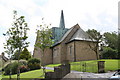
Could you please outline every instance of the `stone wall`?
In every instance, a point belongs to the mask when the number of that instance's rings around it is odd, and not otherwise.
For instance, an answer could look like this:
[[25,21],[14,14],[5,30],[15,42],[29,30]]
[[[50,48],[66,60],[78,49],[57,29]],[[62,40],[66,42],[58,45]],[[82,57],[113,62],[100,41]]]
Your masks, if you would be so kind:
[[53,63],[52,58],[52,49],[49,48],[45,50],[44,54],[44,58],[42,55],[42,52],[40,48],[36,48],[38,49],[34,49],[34,53],[33,57],[39,59],[40,59],[40,60],[42,64],[42,65],[51,64]]
[[74,52],[75,48],[74,50],[74,43],[76,42],[72,42],[68,44],[67,45],[67,60],[71,61],[69,62],[74,62],[75,60],[75,52],[74,54],[75,50]]
[[71,31],[70,32],[64,39],[61,43],[60,46],[61,44],[61,52],[62,50],[61,55],[62,59],[61,57],[61,62],[65,62],[63,61],[67,59],[67,47],[66,43],[69,41],[79,28],[80,28],[78,24],[74,26],[73,26]]
[[45,74],[45,78],[48,79],[55,79],[53,78],[61,79],[62,78],[69,73],[70,73],[70,64],[63,64],[57,67],[54,67],[54,72],[46,72]]
[[97,59],[96,54],[89,46],[89,42],[90,43],[92,42],[82,41],[75,41],[75,51],[76,57],[76,61],[90,60],[96,60]]
[[54,47],[53,50],[53,64],[56,64],[61,63],[61,45],[58,45]]

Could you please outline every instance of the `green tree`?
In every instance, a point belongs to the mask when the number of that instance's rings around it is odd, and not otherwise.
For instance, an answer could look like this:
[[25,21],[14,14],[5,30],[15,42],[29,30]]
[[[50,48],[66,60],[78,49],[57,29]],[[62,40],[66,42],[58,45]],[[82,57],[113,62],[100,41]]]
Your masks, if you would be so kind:
[[[27,31],[30,29],[27,27],[27,23],[25,21],[24,16],[17,17],[17,11],[14,11],[14,15],[13,19],[14,19],[12,26],[9,30],[8,32],[10,32],[11,39],[10,37],[10,39],[11,43],[8,45],[13,46],[11,47],[15,49],[15,51],[18,51],[18,63],[19,65],[19,60],[20,54],[25,47],[28,47],[29,42],[26,41],[28,37],[27,35]],[[17,80],[21,79],[20,78],[20,71],[18,67],[17,76]]]
[[[117,41],[118,45],[118,49],[117,47],[118,53],[118,59],[120,59],[120,33],[118,33],[118,43]],[[120,63],[120,62],[119,61],[119,63]],[[119,66],[119,68],[120,68],[120,67]]]
[[[27,48],[24,48],[22,52],[20,54],[19,59],[23,59],[27,60],[31,58],[31,54],[28,50]],[[16,51],[12,57],[13,60],[18,60],[18,51]]]
[[[12,28],[9,28],[7,32],[3,34],[5,36],[6,42],[7,43],[3,43],[4,45],[5,53],[9,54],[8,55],[8,59],[9,58],[11,64],[11,62],[12,56],[15,50],[14,46],[13,45],[14,40],[12,34],[11,36],[12,32]],[[12,72],[10,67],[9,69],[10,69],[9,77],[11,80],[11,74]]]
[[104,40],[105,42],[108,46],[109,47],[113,49],[117,49],[118,48],[117,44],[118,46],[117,40],[118,42],[118,36],[116,32],[111,32],[113,33],[107,32],[105,32],[104,35]]
[[103,59],[117,59],[118,54],[117,56],[117,50],[113,49],[109,47],[104,47],[102,53],[101,51],[102,55],[101,53]]
[[93,30],[88,29],[88,31],[86,31],[90,36],[91,41],[92,39],[93,44],[88,44],[89,46],[96,54],[97,59],[99,59],[99,51],[98,53],[99,48],[99,44],[102,40],[102,34],[101,36],[100,32],[96,31],[98,30],[92,29]]
[[27,60],[31,58],[31,54],[28,50],[27,48],[23,48],[25,49],[21,52],[20,57],[20,59],[24,59]]
[[[44,57],[44,54],[46,49],[51,47],[53,43],[52,38],[51,40],[52,34],[51,28],[50,30],[49,28],[50,24],[49,26],[47,25],[43,22],[42,23],[39,27],[38,25],[37,34],[37,41],[35,45],[36,48],[40,48],[42,52],[41,51],[42,55],[41,53],[42,57]],[[44,63],[42,63],[43,62],[41,58],[41,61],[43,68],[43,71],[45,74],[46,70],[45,72],[45,67]],[[42,20],[43,20],[43,19],[42,18]]]

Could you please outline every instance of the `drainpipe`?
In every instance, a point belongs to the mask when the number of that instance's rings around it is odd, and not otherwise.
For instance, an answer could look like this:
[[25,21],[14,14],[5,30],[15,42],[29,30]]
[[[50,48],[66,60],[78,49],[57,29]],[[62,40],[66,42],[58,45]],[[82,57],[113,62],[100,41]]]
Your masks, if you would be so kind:
[[75,42],[74,40],[74,60],[76,63],[76,53],[75,48],[76,50]]

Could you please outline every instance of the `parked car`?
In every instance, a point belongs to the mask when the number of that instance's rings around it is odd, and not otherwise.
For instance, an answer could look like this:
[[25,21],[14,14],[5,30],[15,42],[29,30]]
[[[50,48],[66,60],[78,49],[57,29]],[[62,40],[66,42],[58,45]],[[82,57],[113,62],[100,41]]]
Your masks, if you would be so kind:
[[109,80],[120,80],[120,70],[118,70],[118,71],[114,73],[112,77],[111,76]]

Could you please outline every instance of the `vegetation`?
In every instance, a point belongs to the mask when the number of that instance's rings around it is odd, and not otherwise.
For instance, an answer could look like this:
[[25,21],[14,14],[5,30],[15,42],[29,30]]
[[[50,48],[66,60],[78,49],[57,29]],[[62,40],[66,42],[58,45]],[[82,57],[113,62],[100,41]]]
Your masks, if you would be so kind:
[[100,33],[101,32],[96,31],[98,30],[92,29],[93,30],[88,29],[87,33],[89,34],[91,39],[93,42],[93,44],[88,44],[91,50],[92,49],[96,54],[97,59],[99,59],[99,51],[98,53],[99,47],[99,43],[101,42],[102,36]]
[[[27,72],[21,73],[20,79],[21,78],[28,78],[28,80],[31,78],[44,78],[43,74],[43,70],[41,69],[37,69],[39,70],[35,70]],[[16,75],[12,75],[12,78],[17,78],[17,75],[15,74]],[[1,77],[5,78],[9,78],[9,76],[2,75],[4,76]],[[46,70],[46,72],[53,72],[53,70]]]
[[39,69],[41,68],[40,64],[40,60],[35,58],[32,58],[28,60],[28,68],[29,66],[30,70],[34,70]]
[[112,33],[108,32],[106,32],[102,35],[105,36],[103,38],[105,43],[103,44],[104,46],[103,47],[103,51],[101,51],[101,55],[103,59],[117,59],[118,57],[118,49],[119,51],[118,46],[118,36],[117,32],[110,32]]
[[[36,49],[39,49],[37,48],[41,49],[41,56],[42,57],[40,58],[44,58],[45,51],[46,49],[51,47],[53,43],[52,38],[51,40],[52,34],[51,28],[50,30],[49,28],[50,24],[49,26],[47,25],[43,22],[42,23],[39,27],[38,25],[37,34],[37,41],[35,45]],[[43,60],[42,62],[42,59],[41,60],[41,64],[43,67],[43,71],[45,74],[45,65]],[[43,20],[43,19],[42,18],[42,20]]]
[[104,35],[104,40],[107,45],[107,47],[109,47],[113,49],[117,49],[117,45],[118,37],[117,32],[110,32],[112,33],[108,32],[106,32],[102,35]]
[[[81,71],[85,72],[83,71],[90,72],[97,72],[97,61],[105,61],[105,69],[106,73],[108,71],[113,71],[119,69],[118,64],[119,61],[120,63],[120,60],[116,59],[100,59],[102,60],[97,60],[83,61],[77,62],[73,62],[69,63],[71,64],[71,70],[76,71]],[[53,67],[61,65],[59,64],[49,64],[51,65],[47,65],[47,67]],[[85,65],[83,67],[83,64],[87,64]],[[86,66],[86,67],[85,68],[85,66]]]
[[[17,72],[18,67],[19,68],[21,73],[24,72],[32,70],[40,69],[41,68],[40,64],[40,60],[35,58],[32,58],[28,60],[28,62],[25,60],[20,60],[18,64],[17,61],[11,61],[11,63],[7,63],[5,67],[3,68],[4,72],[5,75],[14,74],[18,73]],[[11,70],[11,71],[10,72],[10,70]]]
[[[21,73],[24,72],[29,71],[29,67],[25,64],[28,64],[24,61],[20,61],[20,64],[19,64],[16,62],[11,63],[6,66],[5,65],[4,72],[5,75],[13,74],[17,74],[17,69],[19,68]],[[10,70],[11,70],[11,71],[10,72]]]
[[[119,41],[119,37],[117,33],[118,32],[113,31],[115,32],[106,32],[102,35],[101,33],[94,29],[90,30],[89,28],[88,31],[86,31],[92,38],[91,39],[92,41],[96,40],[96,44],[89,44],[90,48],[96,53],[96,57],[97,55],[99,60],[99,58],[106,59],[113,59],[120,58],[117,56],[119,56],[118,52],[119,53],[118,51],[120,50],[119,48],[118,50],[119,46],[118,44],[120,43]],[[97,51],[100,50],[100,53]],[[95,46],[92,46],[93,45]]]
[[20,56],[18,53],[18,51],[16,51],[12,57],[13,60],[18,60],[18,54],[19,56],[19,60],[20,59],[22,59],[27,60],[31,58],[31,54],[28,50],[27,48],[24,48],[20,54]]
[[[97,72],[97,61],[105,61],[105,69],[106,73],[108,71],[118,70],[118,63],[120,60],[114,59],[103,59],[101,60],[96,60],[86,61],[76,62],[72,62],[71,65],[71,70],[80,71],[85,71],[86,70],[88,72]],[[82,66],[82,64],[85,64],[86,62],[86,66]]]
[[102,59],[117,59],[118,57],[118,53],[117,55],[118,51],[115,49],[113,49],[109,47],[104,47],[102,53],[101,51]]
[[[12,26],[7,33],[9,33],[10,38],[7,38],[11,40],[8,40],[10,47],[10,49],[14,49],[14,51],[18,51],[18,67],[19,67],[19,56],[22,50],[26,47],[28,47],[29,42],[26,41],[28,37],[27,36],[27,31],[30,29],[27,27],[27,23],[25,21],[24,16],[17,17],[17,11],[14,11],[14,15],[13,19],[14,19]],[[20,76],[20,72],[19,68],[17,70],[17,78],[18,80]],[[12,51],[11,53],[13,53],[13,50],[6,50],[9,51],[7,52]]]

